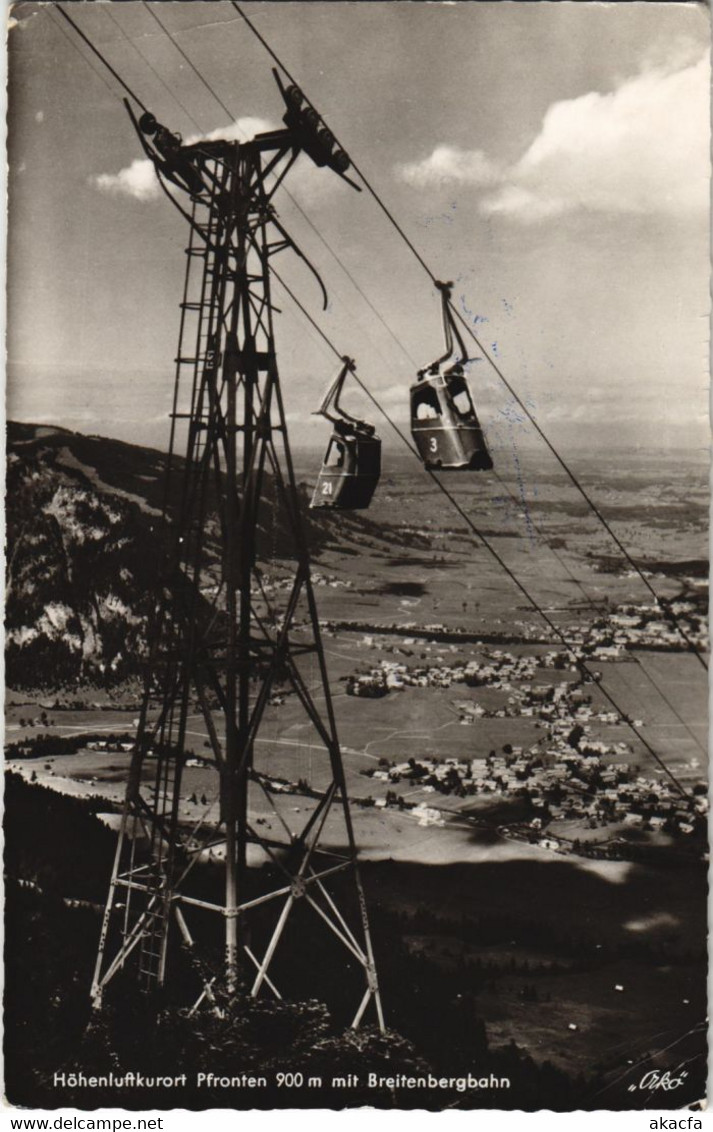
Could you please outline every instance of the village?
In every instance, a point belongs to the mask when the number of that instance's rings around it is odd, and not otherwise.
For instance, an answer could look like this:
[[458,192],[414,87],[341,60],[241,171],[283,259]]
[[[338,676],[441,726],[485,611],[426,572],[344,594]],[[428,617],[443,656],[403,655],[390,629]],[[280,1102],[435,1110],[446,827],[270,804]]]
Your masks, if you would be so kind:
[[[603,675],[592,662],[633,662],[631,649],[655,640],[663,648],[675,632],[647,606],[622,606],[589,625],[567,625],[568,650],[524,639],[508,648],[468,641],[467,651],[457,630],[430,625],[395,632],[374,628],[360,636],[356,647],[381,657],[341,678],[346,696],[364,700],[412,694],[412,689],[451,690],[448,707],[456,724],[473,729],[473,743],[439,749],[436,741],[413,757],[372,747],[375,763],[357,773],[371,782],[369,792],[350,787],[351,802],[359,808],[406,811],[421,825],[441,826],[453,820],[468,822],[558,853],[626,856],[642,843],[695,848],[704,823],[706,792],[702,782],[685,795],[670,778],[641,767],[631,728],[640,731],[645,722],[614,709],[599,686]],[[37,735],[14,744],[8,754],[35,759],[77,750],[126,754],[134,747],[131,733],[64,736]],[[264,781],[271,793],[320,797],[308,778],[281,777],[273,772]],[[483,744],[477,724],[490,720],[513,720],[513,733]],[[21,718],[28,730],[52,724],[44,710],[39,718]],[[279,683],[269,696],[269,704],[280,710],[287,700]],[[681,602],[673,609],[695,633],[689,604]],[[201,770],[206,758],[190,750],[186,766]],[[523,724],[537,734],[523,735]]]
[[561,849],[573,844],[573,839],[547,836],[548,827],[557,822],[581,820],[584,829],[596,829],[614,825],[661,833],[691,835],[699,828],[708,805],[703,787],[690,798],[683,798],[673,785],[659,778],[649,777],[630,771],[626,764],[607,762],[599,751],[606,745],[580,741],[582,746],[571,746],[560,736],[544,752],[537,747],[526,752],[507,743],[501,753],[494,752],[465,761],[449,758],[423,758],[366,769],[360,773],[390,787],[385,797],[372,802],[378,807],[414,808],[416,816],[434,822],[443,816],[438,806],[406,802],[392,787],[402,782],[412,783],[423,793],[454,795],[463,798],[475,795],[499,795],[523,799],[530,815],[524,822],[508,823],[509,832],[527,833],[530,840],[538,840],[542,848]]
[[[708,646],[705,610],[692,598],[687,597],[668,603],[669,618],[662,616],[661,607],[651,604],[621,604],[585,623],[575,622],[560,625],[560,632],[578,658],[605,661],[627,661],[630,649],[681,651],[693,646],[704,651]],[[472,642],[476,645],[486,642],[556,644],[558,639],[550,630],[521,620],[509,619],[507,630],[490,629],[478,634],[479,639],[465,629],[436,622],[422,625],[414,621],[396,622],[374,626],[362,621],[351,620],[329,621],[321,625],[328,635],[342,630],[367,634],[363,643],[370,645],[374,643],[370,634],[395,635],[402,638],[406,647],[426,638],[435,642]],[[551,662],[551,667],[567,667],[570,662],[557,652]],[[685,578],[688,589],[696,589],[697,578]],[[681,627],[685,631],[686,639],[682,638]]]
[[[672,779],[642,774],[632,745],[622,740],[605,742],[595,737],[591,725],[643,728],[644,722],[619,713],[605,703],[596,704],[592,693],[602,677],[598,671],[583,672],[574,661],[582,655],[580,649],[570,658],[563,652],[549,651],[540,656],[518,655],[505,650],[480,648],[479,659],[449,663],[440,655],[412,667],[398,660],[384,659],[367,671],[346,678],[346,693],[353,696],[380,697],[414,688],[449,688],[459,685],[486,690],[489,705],[473,698],[451,700],[462,725],[471,725],[484,718],[531,718],[544,735],[527,748],[509,743],[471,758],[430,755],[401,761],[382,759],[378,768],[359,772],[388,788],[386,797],[375,800],[375,806],[416,807],[416,815],[434,822],[443,815],[425,802],[409,803],[393,789],[399,782],[417,786],[420,792],[468,798],[475,796],[520,800],[527,816],[507,829],[511,835],[524,836],[546,848],[568,852],[579,838],[555,836],[551,831],[559,825],[576,822],[583,832],[608,829],[605,838],[628,830],[688,837],[702,828],[707,801],[705,784],[695,785],[693,793],[685,796]],[[554,682],[535,682],[539,670],[569,670],[575,677]],[[615,648],[625,648],[629,638],[615,642]],[[633,627],[619,630],[621,638]]]

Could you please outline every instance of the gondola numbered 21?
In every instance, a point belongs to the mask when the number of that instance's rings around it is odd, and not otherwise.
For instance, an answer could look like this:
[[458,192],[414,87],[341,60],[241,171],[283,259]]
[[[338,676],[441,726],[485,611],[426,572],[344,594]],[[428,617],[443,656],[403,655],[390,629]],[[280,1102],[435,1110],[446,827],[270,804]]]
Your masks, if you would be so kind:
[[[411,432],[425,466],[434,470],[489,470],[494,466],[474,407],[465,375],[467,355],[463,341],[454,322],[449,303],[452,284],[436,283],[441,294],[446,353],[418,373],[418,380],[410,388]],[[460,349],[461,357],[453,361],[454,337]]]
[[331,422],[333,430],[310,504],[310,508],[326,508],[346,510],[360,510],[368,507],[378,483],[381,467],[381,441],[375,432],[375,427],[350,415],[340,407],[339,400],[346,376],[355,369],[353,360],[345,356],[343,366],[335,380],[329,388],[317,412]]

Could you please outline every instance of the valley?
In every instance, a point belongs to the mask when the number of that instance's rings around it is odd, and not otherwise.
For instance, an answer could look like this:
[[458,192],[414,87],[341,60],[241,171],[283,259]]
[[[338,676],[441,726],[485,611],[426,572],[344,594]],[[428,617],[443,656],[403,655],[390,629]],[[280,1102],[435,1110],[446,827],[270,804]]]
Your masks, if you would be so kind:
[[[514,1041],[531,1057],[576,1074],[592,1066],[617,1081],[656,1040],[657,1018],[665,1001],[670,1037],[695,1029],[704,990],[707,730],[705,672],[672,623],[557,472],[527,447],[498,473],[449,477],[448,489],[569,643],[563,645],[417,467],[392,456],[368,513],[308,512],[315,592],[356,837],[374,916],[397,916],[399,940],[411,959],[441,972],[477,971],[477,1004],[493,1049]],[[47,428],[14,425],[11,434],[10,554],[6,718],[7,769],[30,783],[91,803],[106,828],[117,830],[140,705],[151,558],[141,550],[157,540],[162,454]],[[694,646],[705,649],[707,492],[703,454],[677,454],[663,473],[655,456],[638,451],[602,472],[598,456],[582,454],[583,480]],[[313,812],[330,777],[326,752],[294,694],[276,682],[256,742],[249,818],[278,843]],[[203,714],[196,703],[188,722],[180,822],[194,833],[207,871],[221,860],[216,778]],[[284,588],[289,541],[276,512],[265,517],[263,583],[268,595]],[[319,454],[299,452],[296,465],[306,501],[319,463]],[[319,683],[315,654],[305,654],[298,666],[306,687]],[[324,828],[325,844],[338,851],[343,828],[331,812]],[[267,862],[255,848],[249,860],[257,879]],[[142,775],[149,789],[154,767],[148,757]],[[585,947],[586,972],[573,959]]]

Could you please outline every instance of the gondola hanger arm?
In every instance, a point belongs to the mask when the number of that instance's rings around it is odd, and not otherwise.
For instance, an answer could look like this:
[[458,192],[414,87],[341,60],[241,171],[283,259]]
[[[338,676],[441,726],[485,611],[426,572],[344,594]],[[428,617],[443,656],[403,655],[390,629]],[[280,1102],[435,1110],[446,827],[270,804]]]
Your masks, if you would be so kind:
[[339,403],[344,383],[348,374],[356,372],[356,364],[354,360],[345,355],[342,357],[343,365],[337,376],[328,389],[319,407],[312,415],[322,415],[332,423],[337,430],[346,426],[364,435],[370,436],[374,434],[376,428],[368,422],[356,417],[341,407]]
[[344,354],[342,358],[343,365],[333,382],[329,386],[318,408],[314,411],[312,415],[321,415],[333,423],[337,423],[341,419],[351,419],[338,405],[339,400],[344,382],[348,373],[355,371],[356,366],[355,361]]
[[442,282],[435,280],[434,285],[441,294],[443,326],[446,352],[429,365],[418,371],[419,379],[428,373],[437,373],[440,366],[451,358],[454,350],[454,337],[460,351],[460,357],[454,365],[464,365],[469,360],[464,343],[454,319],[451,308],[451,300],[452,282]]
[[441,291],[443,308],[444,325],[448,327],[450,331],[450,335],[451,351],[453,347],[453,337],[456,341],[461,354],[457,364],[465,365],[468,360],[468,354],[464,342],[454,318],[451,297],[453,283],[442,284],[437,282],[436,286]]

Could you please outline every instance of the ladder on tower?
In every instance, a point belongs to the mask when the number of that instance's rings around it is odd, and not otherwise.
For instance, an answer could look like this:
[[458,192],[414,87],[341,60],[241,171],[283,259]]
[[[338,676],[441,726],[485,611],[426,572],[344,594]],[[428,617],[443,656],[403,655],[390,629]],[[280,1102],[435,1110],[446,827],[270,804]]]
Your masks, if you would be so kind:
[[[180,325],[165,505],[166,546],[152,618],[145,693],[93,981],[92,998],[99,1006],[104,989],[130,958],[145,989],[161,986],[171,965],[168,943],[175,918],[184,942],[199,945],[184,918],[186,907],[203,937],[206,911],[222,917],[224,946],[221,988],[232,997],[246,956],[257,970],[250,992],[256,998],[266,985],[280,998],[272,979],[273,959],[283,937],[301,929],[301,916],[314,914],[357,963],[363,980],[353,1025],[357,1027],[372,1002],[381,1028],[384,1022],[325,659],[276,358],[269,257],[293,244],[276,219],[266,179],[279,183],[300,150],[290,130],[261,135],[251,143],[206,142],[185,149],[201,175],[206,190],[191,194],[191,213],[177,206],[190,225]],[[254,765],[255,746],[277,680],[287,681],[317,736],[330,774],[327,788],[304,818],[288,820],[273,797],[271,804],[279,827],[276,834],[255,829],[250,785],[265,781]],[[188,873],[211,845],[181,824],[180,803],[184,764],[192,759],[190,736],[205,734],[192,720],[199,708],[213,757],[203,759],[216,785],[220,811],[212,825],[213,846],[223,841],[221,894],[207,902],[197,873],[187,882]],[[260,568],[269,549],[258,541],[267,527],[285,529],[286,552],[274,544],[271,554],[280,560],[275,584],[263,586]],[[264,875],[248,875],[248,847],[256,842],[272,864]],[[121,889],[127,893],[123,935],[116,950],[115,942]],[[320,675],[315,690],[308,679],[306,656],[316,657]],[[341,874],[349,872],[354,886],[340,892]],[[195,1007],[211,994],[212,980],[205,983]]]
[[170,749],[157,759],[156,774],[151,794],[152,812],[150,824],[145,827],[150,838],[148,863],[135,872],[132,879],[141,885],[143,900],[143,925],[139,945],[139,977],[145,989],[150,990],[162,984],[164,975],[169,916],[171,911],[170,886],[176,851],[181,848],[176,838],[171,842],[170,830],[177,828],[172,814],[178,803],[180,792],[180,757]]
[[216,292],[220,285],[219,257],[221,238],[221,215],[219,199],[225,188],[227,172],[222,163],[213,161],[212,192],[205,198],[194,198],[188,247],[186,249],[187,263],[176,366],[177,404],[186,385],[190,390],[189,405],[182,411],[174,409],[175,418],[189,420],[188,459],[197,471],[205,454],[210,411],[208,382],[214,379],[217,366],[214,343],[217,339],[217,323],[220,295]]
[[[176,367],[176,392],[174,397],[172,450],[176,451],[175,428],[177,420],[188,420],[187,463],[176,526],[182,536],[168,547],[165,571],[176,609],[184,623],[190,621],[200,589],[201,560],[195,549],[200,545],[207,484],[211,469],[212,419],[211,398],[219,396],[215,387],[217,364],[214,347],[220,296],[216,294],[216,282],[219,278],[220,214],[217,198],[224,189],[225,172],[221,162],[213,162],[212,192],[206,200],[194,198],[188,247]],[[147,990],[163,983],[171,902],[168,896],[180,838],[171,839],[171,830],[177,830],[177,810],[179,799],[185,722],[179,706],[180,690],[175,678],[177,661],[173,640],[169,640],[157,693],[162,700],[162,714],[154,738],[157,756],[156,771],[150,797],[150,815],[146,815],[149,838],[149,861],[140,874],[143,925],[139,945],[139,976]],[[171,701],[171,685],[175,686],[175,703]]]

